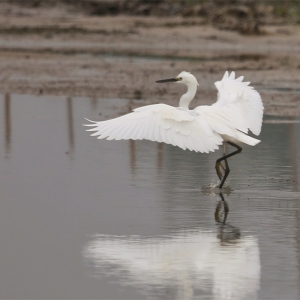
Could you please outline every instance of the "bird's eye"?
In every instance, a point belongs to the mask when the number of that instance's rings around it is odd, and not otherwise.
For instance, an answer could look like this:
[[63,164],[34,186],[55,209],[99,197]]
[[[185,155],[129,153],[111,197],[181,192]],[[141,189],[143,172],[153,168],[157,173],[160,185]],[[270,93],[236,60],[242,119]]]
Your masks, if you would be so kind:
[[181,81],[182,79],[182,77],[177,78]]

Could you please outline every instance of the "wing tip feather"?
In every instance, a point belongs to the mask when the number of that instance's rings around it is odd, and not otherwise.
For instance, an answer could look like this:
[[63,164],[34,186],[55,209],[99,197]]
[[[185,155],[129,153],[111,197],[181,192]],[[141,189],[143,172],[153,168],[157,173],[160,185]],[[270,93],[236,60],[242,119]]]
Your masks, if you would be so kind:
[[85,121],[86,119],[89,123],[90,122],[94,124],[81,124],[84,126],[96,126],[94,125],[98,123],[98,122],[90,120],[90,119],[85,118]]

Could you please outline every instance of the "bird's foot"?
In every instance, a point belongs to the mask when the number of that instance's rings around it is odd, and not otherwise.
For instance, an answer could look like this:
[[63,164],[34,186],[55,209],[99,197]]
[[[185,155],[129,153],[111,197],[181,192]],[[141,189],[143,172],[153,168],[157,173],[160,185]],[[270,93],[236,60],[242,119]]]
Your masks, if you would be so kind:
[[227,182],[224,184],[222,188],[220,188],[220,185],[221,181],[219,181],[215,183],[210,183],[209,185],[202,187],[202,192],[205,194],[220,194],[218,193],[222,192],[227,195],[229,195],[230,194],[232,190],[230,186],[229,186]]
[[215,188],[220,190],[220,192],[225,192],[223,193],[230,194],[232,190],[232,189],[229,185],[229,180],[224,182],[224,184],[223,184],[221,188],[221,186],[222,180],[219,180],[216,185]]

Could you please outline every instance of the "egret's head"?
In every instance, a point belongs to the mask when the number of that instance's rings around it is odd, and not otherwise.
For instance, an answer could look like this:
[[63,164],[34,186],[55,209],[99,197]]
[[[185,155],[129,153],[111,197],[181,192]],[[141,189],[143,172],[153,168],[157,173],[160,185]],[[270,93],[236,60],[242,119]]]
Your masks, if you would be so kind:
[[194,85],[199,86],[199,85],[195,76],[188,72],[184,71],[180,73],[176,78],[172,78],[160,80],[159,80],[155,82],[161,83],[166,82],[173,82],[182,83],[186,85]]

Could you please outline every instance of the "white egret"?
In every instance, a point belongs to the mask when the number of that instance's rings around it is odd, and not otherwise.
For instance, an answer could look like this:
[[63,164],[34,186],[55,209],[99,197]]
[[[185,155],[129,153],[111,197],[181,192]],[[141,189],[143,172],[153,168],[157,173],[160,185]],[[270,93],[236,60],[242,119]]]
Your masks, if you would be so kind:
[[[162,104],[149,105],[134,109],[131,113],[110,120],[99,122],[90,121],[86,126],[95,127],[86,131],[94,131],[93,136],[98,136],[98,139],[117,140],[140,140],[144,139],[152,141],[162,142],[193,151],[205,153],[216,150],[223,143],[223,156],[216,161],[215,168],[220,181],[218,187],[222,188],[230,171],[227,160],[230,157],[243,151],[240,142],[253,146],[261,141],[247,135],[249,129],[256,135],[260,135],[264,107],[260,95],[253,87],[249,86],[250,82],[243,82],[243,76],[236,78],[234,71],[230,74],[226,71],[221,81],[214,82],[218,92],[218,101],[210,106],[205,105],[199,106],[190,111],[189,105],[195,96],[198,84],[197,80],[191,73],[183,71],[175,78],[166,79],[155,81],[159,83],[172,82],[187,85],[187,93],[181,96],[178,107]],[[226,143],[237,149],[228,154],[226,152]],[[224,161],[225,167],[221,162]]]

